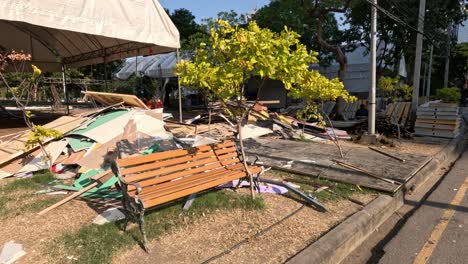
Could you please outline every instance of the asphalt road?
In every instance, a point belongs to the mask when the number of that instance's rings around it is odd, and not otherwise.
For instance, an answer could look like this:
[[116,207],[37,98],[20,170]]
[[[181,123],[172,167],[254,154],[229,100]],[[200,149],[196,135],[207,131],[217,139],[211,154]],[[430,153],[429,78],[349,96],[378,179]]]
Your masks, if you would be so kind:
[[[415,208],[407,218],[402,219],[402,215],[397,213],[390,219],[373,235],[341,263],[372,263],[393,264],[420,263],[443,264],[468,264],[468,258],[468,151],[465,151],[461,157],[452,167],[444,177],[440,180],[420,206]],[[413,203],[408,199],[407,204]]]

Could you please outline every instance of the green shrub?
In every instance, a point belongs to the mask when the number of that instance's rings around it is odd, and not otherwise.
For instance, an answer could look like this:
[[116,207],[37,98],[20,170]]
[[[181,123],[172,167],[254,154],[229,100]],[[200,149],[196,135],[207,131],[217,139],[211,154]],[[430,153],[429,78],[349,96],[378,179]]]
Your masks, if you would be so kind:
[[447,87],[437,90],[436,95],[436,97],[442,100],[443,102],[448,103],[456,103],[458,104],[461,99],[461,93],[459,89],[455,87]]

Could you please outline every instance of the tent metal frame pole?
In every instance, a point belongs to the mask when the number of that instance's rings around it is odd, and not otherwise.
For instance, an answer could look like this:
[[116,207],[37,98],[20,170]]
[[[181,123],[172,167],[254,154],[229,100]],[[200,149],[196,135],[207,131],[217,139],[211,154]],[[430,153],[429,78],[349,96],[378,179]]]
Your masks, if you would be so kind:
[[64,91],[65,100],[66,108],[66,114],[69,115],[70,113],[69,105],[68,90],[66,84],[66,68],[65,64],[62,64],[62,83]]
[[107,79],[108,75],[107,70],[107,62],[105,57],[104,59],[104,64],[103,62],[104,66],[103,64],[104,68],[104,76],[105,74],[104,78],[106,91],[109,91],[108,87],[108,83]]
[[[179,76],[177,76],[178,92],[179,110],[179,122],[183,123],[183,120],[182,115],[183,117],[182,108],[182,101],[181,88],[179,78]],[[176,50],[177,61],[179,64],[180,60],[179,49]]]

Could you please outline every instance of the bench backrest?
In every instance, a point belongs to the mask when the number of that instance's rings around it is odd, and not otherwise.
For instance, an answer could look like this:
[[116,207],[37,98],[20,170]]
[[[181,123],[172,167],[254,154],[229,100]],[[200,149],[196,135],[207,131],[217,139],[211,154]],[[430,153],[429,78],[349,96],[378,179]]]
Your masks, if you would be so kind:
[[[142,187],[151,186],[184,177],[189,177],[201,173],[222,168],[227,168],[239,165],[240,162],[235,143],[231,140],[216,144],[202,146],[190,149],[180,149],[151,154],[143,156],[125,158],[115,160],[119,168],[121,177],[128,182],[136,182]],[[134,187],[129,186],[128,192],[134,190]]]

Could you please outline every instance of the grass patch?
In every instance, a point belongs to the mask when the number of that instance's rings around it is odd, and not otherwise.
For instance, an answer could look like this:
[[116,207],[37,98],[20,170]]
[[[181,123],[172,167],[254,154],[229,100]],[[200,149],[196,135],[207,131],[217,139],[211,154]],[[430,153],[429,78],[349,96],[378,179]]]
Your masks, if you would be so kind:
[[[76,263],[110,263],[114,255],[133,246],[142,241],[140,232],[136,226],[124,232],[121,231],[122,222],[105,224],[101,226],[92,224],[84,226],[78,232],[66,234],[53,243],[62,244],[66,253],[54,251],[51,252],[52,257],[60,260],[57,262],[66,262],[65,257],[72,256],[77,259]],[[217,210],[225,210],[239,208],[249,210],[259,210],[264,208],[264,203],[261,197],[251,200],[248,195],[223,191],[218,191],[214,192],[208,192],[198,195],[196,199],[188,211],[182,210],[185,199],[182,199],[169,204],[164,205],[160,208],[154,210],[145,215],[145,229],[149,240],[156,239],[168,231],[184,224],[206,213]]]
[[48,183],[53,180],[54,180],[54,176],[51,172],[45,171],[47,172],[42,172],[34,174],[34,176],[30,178],[23,179],[19,179],[11,182],[2,187],[0,187],[0,192],[12,192],[22,190],[37,190],[44,187]]
[[26,212],[36,212],[60,200],[60,197],[48,197],[44,199],[39,199],[17,206],[15,201],[25,200],[33,196],[35,192],[44,188],[48,183],[54,179],[53,174],[47,171],[48,172],[42,172],[36,173],[33,177],[24,179],[19,179],[8,183],[0,188],[0,219],[4,219],[13,215],[17,215]]

